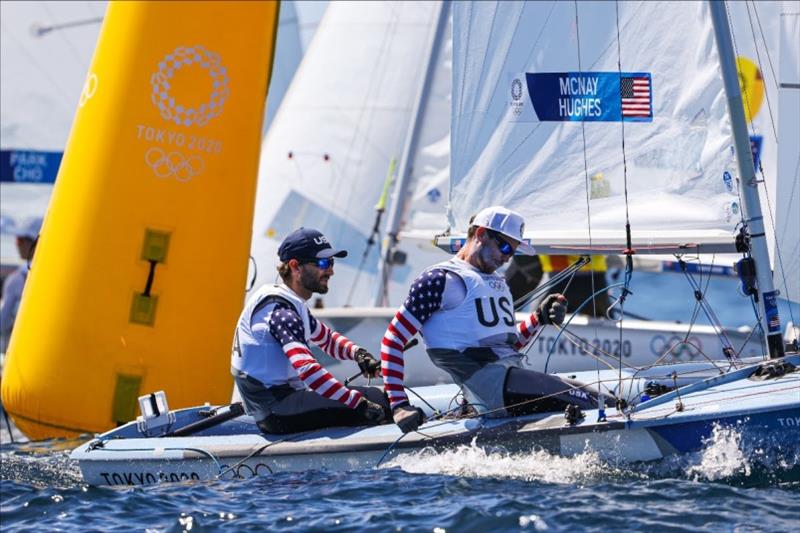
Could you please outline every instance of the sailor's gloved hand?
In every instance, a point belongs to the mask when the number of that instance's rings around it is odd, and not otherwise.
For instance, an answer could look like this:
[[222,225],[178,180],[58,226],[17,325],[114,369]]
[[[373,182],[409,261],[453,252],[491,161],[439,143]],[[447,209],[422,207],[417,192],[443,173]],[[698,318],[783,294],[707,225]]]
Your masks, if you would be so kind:
[[361,398],[355,409],[360,415],[370,422],[379,423],[385,419],[386,415],[382,406],[363,397]]
[[354,359],[358,365],[364,377],[380,377],[381,366],[380,362],[364,348],[360,348],[356,351]]
[[421,409],[408,405],[404,405],[395,409],[393,415],[393,419],[403,433],[406,433],[417,430],[424,420],[424,415]]
[[550,294],[541,303],[535,313],[538,323],[542,325],[550,324],[559,325],[563,323],[566,314],[567,300],[562,294]]

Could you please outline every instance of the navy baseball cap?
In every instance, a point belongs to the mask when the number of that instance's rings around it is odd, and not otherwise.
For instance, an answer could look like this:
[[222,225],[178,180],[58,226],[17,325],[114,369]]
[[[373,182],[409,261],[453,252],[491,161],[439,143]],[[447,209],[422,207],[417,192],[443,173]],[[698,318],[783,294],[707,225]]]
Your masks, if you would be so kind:
[[302,260],[328,258],[332,257],[343,258],[347,256],[347,251],[343,250],[335,250],[322,233],[316,230],[308,228],[300,227],[285,238],[278,249],[279,258],[283,263],[293,258]]

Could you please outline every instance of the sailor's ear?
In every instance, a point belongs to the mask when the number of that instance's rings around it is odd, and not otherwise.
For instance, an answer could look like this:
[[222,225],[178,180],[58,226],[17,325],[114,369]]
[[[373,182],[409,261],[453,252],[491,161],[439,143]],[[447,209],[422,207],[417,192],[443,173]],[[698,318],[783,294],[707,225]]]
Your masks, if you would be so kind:
[[289,268],[293,270],[299,268],[300,266],[300,262],[296,259],[293,258],[288,261]]
[[486,234],[487,229],[481,226],[478,226],[475,231],[475,235],[476,239],[480,239],[484,237]]

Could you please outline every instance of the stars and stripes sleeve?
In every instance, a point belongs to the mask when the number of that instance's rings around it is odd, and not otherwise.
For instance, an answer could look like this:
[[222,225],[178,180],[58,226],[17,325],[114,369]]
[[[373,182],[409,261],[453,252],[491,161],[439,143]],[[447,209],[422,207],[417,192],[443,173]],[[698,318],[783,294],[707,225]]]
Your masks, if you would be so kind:
[[383,337],[381,347],[381,364],[384,387],[393,409],[408,403],[408,399],[403,385],[404,375],[404,347],[414,336],[435,311],[441,308],[443,294],[445,286],[445,271],[441,269],[433,269],[422,274],[412,283],[407,298],[390,323]]
[[346,388],[315,360],[304,340],[304,328],[302,320],[295,310],[287,305],[278,303],[268,318],[270,334],[280,343],[285,354],[303,382],[307,387],[324,397],[339,401],[351,408],[355,408],[362,396],[359,392]]
[[309,316],[310,320],[311,335],[309,339],[327,354],[334,358],[342,360],[353,360],[356,352],[361,348],[346,337],[331,329],[326,324],[312,316]]
[[540,326],[534,311],[525,319],[517,324],[518,338],[518,342],[514,345],[514,349],[519,351],[525,347],[539,328]]

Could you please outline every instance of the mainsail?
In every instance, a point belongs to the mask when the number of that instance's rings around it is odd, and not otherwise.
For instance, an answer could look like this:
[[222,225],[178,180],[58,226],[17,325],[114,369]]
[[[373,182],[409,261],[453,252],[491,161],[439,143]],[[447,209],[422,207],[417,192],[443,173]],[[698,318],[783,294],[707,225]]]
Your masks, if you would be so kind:
[[703,244],[705,251],[732,251],[734,230],[741,217],[734,149],[707,5],[693,2],[529,2],[475,2],[454,5],[454,72],[451,156],[450,218],[454,231],[466,231],[469,218],[490,200],[521,212],[529,222],[525,237],[542,246],[567,244],[580,249],[595,246],[618,252],[625,247],[625,223],[629,219],[635,247],[640,251],[667,252]]

